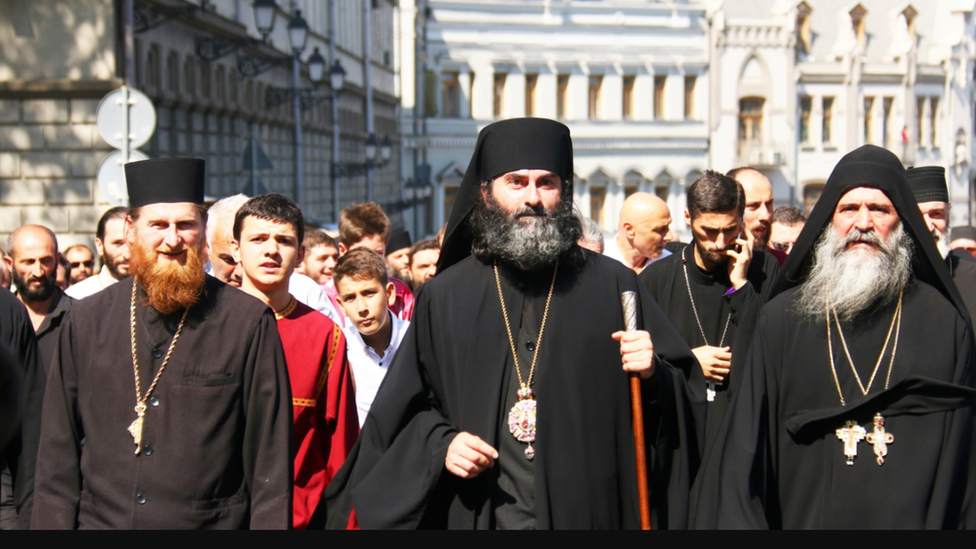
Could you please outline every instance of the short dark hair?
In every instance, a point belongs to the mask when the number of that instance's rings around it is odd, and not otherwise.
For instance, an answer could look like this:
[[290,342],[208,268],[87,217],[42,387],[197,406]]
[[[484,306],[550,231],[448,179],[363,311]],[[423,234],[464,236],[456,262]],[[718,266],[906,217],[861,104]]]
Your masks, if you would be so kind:
[[304,247],[309,251],[314,248],[320,246],[332,247],[338,249],[336,241],[322,229],[313,229],[306,232],[303,242]]
[[355,248],[340,257],[333,271],[333,279],[336,286],[342,279],[347,277],[360,280],[377,280],[384,286],[389,282],[385,259],[374,251],[364,248]]
[[741,185],[730,176],[707,169],[687,190],[687,207],[691,218],[695,218],[701,213],[722,213],[735,211],[738,217],[742,218],[744,214],[745,202],[744,191]]
[[797,224],[806,222],[806,217],[802,211],[796,207],[783,205],[774,210],[771,220],[771,223],[780,223],[787,226],[792,226]]
[[348,249],[353,245],[372,235],[381,235],[385,244],[390,239],[391,226],[388,218],[379,205],[373,202],[351,205],[341,211],[338,225],[339,231],[339,241]]
[[297,235],[297,241],[300,247],[304,239],[304,218],[300,207],[293,200],[278,193],[267,193],[250,199],[236,212],[233,230],[234,239],[239,241],[244,221],[248,216],[284,224],[290,224],[295,228]]
[[412,245],[409,252],[409,265],[413,266],[413,259],[415,254],[421,251],[436,249],[440,249],[436,238],[430,238],[428,239],[424,239],[417,242]]
[[108,221],[112,219],[124,219],[128,213],[128,209],[121,206],[116,206],[106,211],[101,217],[98,222],[96,232],[96,236],[100,241],[104,241],[105,229]]

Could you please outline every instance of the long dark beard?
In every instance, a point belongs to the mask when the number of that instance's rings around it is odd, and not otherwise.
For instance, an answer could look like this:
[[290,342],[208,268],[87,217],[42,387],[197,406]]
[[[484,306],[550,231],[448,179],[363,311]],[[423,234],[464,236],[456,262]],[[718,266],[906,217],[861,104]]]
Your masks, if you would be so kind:
[[206,276],[203,266],[203,247],[186,247],[187,257],[184,266],[174,261],[161,266],[156,262],[157,251],[146,248],[137,241],[130,249],[130,269],[146,292],[147,296],[143,301],[144,305],[151,306],[164,315],[168,315],[191,306],[198,302],[203,290]]
[[571,202],[561,200],[556,208],[550,211],[540,205],[536,208],[525,207],[510,215],[503,211],[489,192],[486,200],[480,201],[470,218],[469,225],[472,235],[472,254],[481,261],[488,263],[496,260],[522,269],[533,270],[554,264],[569,255],[583,256],[576,243],[582,234],[582,225],[574,214]]
[[[806,282],[800,287],[796,306],[799,312],[813,318],[823,318],[826,303],[830,303],[843,321],[848,322],[877,305],[883,305],[893,301],[906,286],[912,274],[911,260],[914,247],[912,239],[900,224],[888,234],[888,239],[883,239],[874,232],[862,232],[854,228],[843,238],[838,236],[829,225],[815,247],[814,263]],[[872,242],[878,246],[877,250],[847,249],[847,244],[857,240]]]

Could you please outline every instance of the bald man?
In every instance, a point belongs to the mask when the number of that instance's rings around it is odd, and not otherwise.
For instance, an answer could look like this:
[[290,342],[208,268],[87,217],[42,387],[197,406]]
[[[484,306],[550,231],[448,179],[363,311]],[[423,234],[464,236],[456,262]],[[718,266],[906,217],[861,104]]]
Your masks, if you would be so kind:
[[49,366],[64,315],[70,308],[72,300],[56,285],[57,267],[60,257],[56,236],[50,229],[39,225],[25,225],[12,232],[8,239],[9,254],[5,259],[6,264],[12,275],[13,284],[17,291],[17,296],[26,307],[36,334],[43,366],[46,370]]
[[[60,257],[56,237],[50,229],[39,225],[25,225],[12,232],[7,241],[8,254],[3,260],[11,274],[17,297],[26,309],[36,336],[39,361],[39,380],[46,380],[62,324],[73,300],[56,285],[57,269]],[[24,410],[21,439],[23,445],[21,462],[31,470],[25,471],[14,471],[4,464],[2,473],[4,489],[0,495],[0,505],[4,510],[4,528],[12,526],[8,520],[14,509],[10,506],[14,497],[9,490],[16,493],[18,521],[21,528],[28,527],[32,504],[33,484],[33,466],[37,448],[41,399],[31,399],[29,409]],[[44,388],[42,381],[36,381],[32,390],[43,396]]]
[[772,216],[774,209],[773,192],[771,184],[767,177],[758,170],[748,167],[740,167],[729,171],[726,175],[737,181],[743,188],[745,195],[745,209],[743,220],[746,228],[753,236],[755,240],[755,250],[766,250],[770,234]]
[[654,261],[671,254],[664,249],[666,244],[674,240],[674,235],[670,228],[672,219],[667,204],[657,196],[647,193],[634,193],[625,200],[619,215],[618,231],[615,238],[607,241],[604,254],[617,260],[638,273]]

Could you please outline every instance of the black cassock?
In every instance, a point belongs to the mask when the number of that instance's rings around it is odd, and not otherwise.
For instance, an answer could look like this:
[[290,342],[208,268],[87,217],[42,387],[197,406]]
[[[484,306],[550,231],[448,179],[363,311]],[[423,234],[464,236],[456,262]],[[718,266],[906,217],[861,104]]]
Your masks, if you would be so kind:
[[[635,528],[640,526],[628,377],[621,367],[619,343],[610,336],[624,327],[619,296],[625,290],[639,291],[639,325],[650,332],[658,358],[656,377],[642,382],[655,527],[684,527],[687,522],[687,494],[691,480],[686,452],[693,433],[683,401],[682,377],[674,369],[691,367],[691,353],[631,272],[615,261],[587,252],[585,264],[575,269],[561,266],[542,338],[533,387],[538,401],[538,436],[529,478],[517,462],[503,477],[515,482],[531,478],[536,528]],[[351,506],[363,528],[496,528],[493,500],[497,505],[503,459],[524,460],[524,456],[503,452],[495,467],[467,481],[447,473],[443,465],[448,446],[459,431],[471,432],[498,449],[503,437],[513,437],[501,420],[516,401],[511,390],[513,363],[492,267],[469,257],[427,283],[418,298],[414,319],[372,407],[351,458],[329,486],[329,527],[345,528]],[[524,346],[523,310],[535,310],[527,324],[535,324],[549,288],[551,269],[529,277],[502,269],[508,314],[514,338]],[[531,364],[519,353],[524,379]]]
[[[693,245],[688,245],[679,252],[649,266],[639,277],[675,328],[692,349],[706,344],[701,335],[703,330],[709,346],[729,346],[732,350],[731,372],[723,383],[717,384],[715,400],[710,402],[706,398],[706,379],[699,365],[684,373],[698,428],[698,447],[704,451],[706,444],[715,438],[738,379],[737,372],[745,361],[758,313],[769,296],[779,263],[773,256],[759,251],[755,252],[747,273],[748,284],[729,294],[732,285],[725,265],[712,274],[697,268],[693,255]],[[685,267],[695,303],[694,310],[689,297],[689,289],[685,279]]]
[[[291,397],[284,357],[273,314],[263,303],[208,276],[202,301],[192,307],[169,362],[149,400],[143,428],[143,450],[138,456],[127,428],[136,417],[134,376],[130,344],[130,301],[133,281],[131,277],[73,305],[63,324],[45,395],[32,528],[198,529],[203,528],[287,528],[291,522]],[[166,355],[182,313],[162,316],[155,309],[138,305],[136,330],[141,392],[144,396]]]
[[[917,280],[905,290],[900,336],[886,391],[891,347],[882,361],[867,397],[862,395],[841,345],[836,323],[832,323],[833,360],[847,405],[842,407],[829,362],[825,317],[800,320],[792,310],[797,293],[795,288],[775,298],[762,311],[748,364],[728,414],[725,431],[708,454],[699,479],[701,490],[696,496],[695,526],[710,528],[956,528],[973,526],[974,467],[973,372],[970,366],[972,335],[968,325],[946,298],[929,285]],[[895,302],[855,325],[841,324],[862,384],[867,385],[892,322]],[[874,414],[883,415],[886,431],[894,436],[882,466],[878,465],[871,443],[860,441],[853,465],[847,465],[843,445],[836,432],[852,419],[871,433]]]

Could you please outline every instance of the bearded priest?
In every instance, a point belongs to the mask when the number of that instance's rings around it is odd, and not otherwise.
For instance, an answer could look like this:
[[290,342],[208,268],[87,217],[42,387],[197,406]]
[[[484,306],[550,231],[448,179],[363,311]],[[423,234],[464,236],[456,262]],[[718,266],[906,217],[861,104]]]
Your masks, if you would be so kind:
[[[366,419],[358,444],[328,489],[330,527],[347,527],[352,510],[363,528],[542,529],[610,529],[639,527],[639,496],[628,378],[629,371],[641,377],[655,527],[684,527],[689,476],[687,433],[677,432],[681,376],[676,369],[693,367],[693,356],[631,270],[614,260],[578,247],[582,227],[573,212],[573,149],[568,127],[552,120],[525,118],[499,121],[482,129],[451,214],[436,276],[420,292],[412,322]],[[620,294],[625,290],[638,293],[638,330],[625,331]]]
[[45,394],[32,528],[127,529],[288,528],[291,520],[291,401],[285,361],[272,310],[259,301],[204,274],[204,161],[196,159],[159,159],[125,165],[131,207],[125,221],[132,276],[83,301],[64,322]]
[[888,151],[868,144],[847,154],[837,163],[774,288],[774,298],[762,309],[750,353],[718,437],[706,456],[698,480],[694,525],[705,528],[860,529],[972,528],[976,523],[976,509],[972,504],[976,482],[976,434],[974,430],[973,345],[970,317],[916,205],[901,161]]

